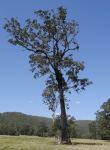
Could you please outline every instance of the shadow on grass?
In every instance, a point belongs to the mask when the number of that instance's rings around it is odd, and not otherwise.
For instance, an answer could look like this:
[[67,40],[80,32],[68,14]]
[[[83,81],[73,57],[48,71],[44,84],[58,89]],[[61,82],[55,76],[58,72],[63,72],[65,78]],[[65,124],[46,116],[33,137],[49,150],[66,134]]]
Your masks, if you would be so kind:
[[[88,143],[84,142],[86,143],[82,142],[72,142],[71,146],[72,145],[104,145],[101,143],[90,143],[86,142]],[[60,144],[56,142],[51,142],[52,145],[66,145],[66,144]],[[67,144],[67,146],[68,145],[70,144]]]
[[73,145],[104,145],[101,143],[90,143],[78,142],[72,142]]

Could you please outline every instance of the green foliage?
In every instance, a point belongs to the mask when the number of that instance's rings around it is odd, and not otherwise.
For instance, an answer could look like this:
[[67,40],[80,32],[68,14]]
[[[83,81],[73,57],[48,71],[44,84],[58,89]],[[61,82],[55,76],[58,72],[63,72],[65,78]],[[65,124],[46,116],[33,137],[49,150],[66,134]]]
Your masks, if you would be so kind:
[[48,130],[49,130],[47,125],[43,122],[40,122],[39,126],[38,127],[38,131],[37,132],[38,136],[44,137],[45,136],[50,136],[48,134]]
[[[62,128],[61,127],[60,121],[59,123],[60,118],[56,118],[55,122],[55,126],[52,126],[52,119],[50,118],[41,117],[28,115],[22,113],[14,112],[8,112],[6,113],[0,113],[0,135],[29,135],[46,136],[55,136],[57,133],[59,136],[60,132],[58,129]],[[68,119],[68,122],[70,127],[69,129],[71,138],[72,137],[76,137],[76,136],[80,138],[84,138],[84,134],[85,136],[85,138],[89,138],[91,136],[86,136],[86,135],[90,134],[88,132],[88,124],[92,121],[83,121],[79,120],[79,121],[74,120],[72,117]]]
[[72,138],[76,138],[77,136],[76,126],[77,127],[75,120],[76,121],[74,117],[69,117],[68,120],[68,127],[71,139]]
[[90,138],[89,124],[93,121],[89,120],[79,120],[77,121],[76,119],[76,123],[77,127],[76,126],[77,136],[78,138],[82,138],[85,139],[86,137],[86,139]]
[[89,125],[90,137],[90,138],[94,139],[98,138],[97,137],[96,124],[96,121],[92,121]]
[[46,86],[42,94],[44,103],[48,105],[49,110],[55,112],[58,104],[60,104],[61,112],[61,143],[66,144],[71,143],[67,127],[66,104],[68,105],[68,101],[65,97],[66,92],[71,93],[72,89],[78,92],[85,89],[85,87],[92,83],[86,78],[80,78],[79,73],[84,70],[84,63],[77,61],[73,59],[73,52],[79,49],[79,45],[76,40],[76,36],[78,33],[78,23],[73,20],[69,21],[67,17],[67,10],[61,6],[57,10],[56,12],[52,10],[50,11],[41,10],[35,11],[36,19],[27,19],[24,26],[22,27],[18,20],[14,18],[12,18],[5,24],[4,28],[10,35],[9,42],[14,45],[18,45],[24,48],[30,52],[29,57],[29,62],[32,68],[32,72],[34,72],[34,77],[46,76],[47,78],[46,82]]
[[103,103],[102,106],[101,106],[99,111],[97,111],[96,116],[96,122],[97,132],[97,136],[102,139],[110,139],[110,99],[108,99],[108,101]]
[[60,92],[59,88],[62,88],[63,92],[70,92],[72,88],[73,89],[78,92],[78,91],[86,89],[84,88],[91,83],[87,78],[81,79],[78,76],[79,72],[84,70],[84,63],[82,62],[77,61],[73,59],[73,55],[74,51],[79,49],[79,45],[76,40],[76,36],[78,33],[78,24],[77,22],[73,20],[69,21],[67,17],[67,10],[61,6],[57,10],[57,12],[53,11],[54,10],[49,11],[41,10],[35,11],[35,19],[27,19],[24,26],[22,26],[16,18],[12,18],[8,20],[4,27],[4,28],[10,35],[9,42],[14,45],[18,45],[24,48],[30,52],[29,58],[29,62],[32,68],[32,72],[35,72],[34,77],[37,77],[47,75],[48,77],[47,81],[46,82],[46,87],[42,95],[43,95],[44,99],[44,103],[48,105],[50,110],[55,111],[56,108],[59,101],[59,97],[58,96]]
[[[71,138],[73,138],[77,137],[76,127],[77,127],[76,123],[75,122],[75,118],[73,117],[68,116],[67,120],[69,133]],[[61,132],[60,134],[61,126],[61,122],[60,124],[61,120],[61,117],[59,116],[57,116],[54,121],[54,123],[52,127],[53,132],[55,136],[60,136]]]
[[3,135],[31,135],[46,136],[50,136],[50,133],[49,133],[51,128],[51,124],[52,120],[48,118],[38,117],[31,116],[20,113],[12,112],[13,113],[9,112],[11,113],[6,112],[8,113],[1,113],[0,116],[0,134]]

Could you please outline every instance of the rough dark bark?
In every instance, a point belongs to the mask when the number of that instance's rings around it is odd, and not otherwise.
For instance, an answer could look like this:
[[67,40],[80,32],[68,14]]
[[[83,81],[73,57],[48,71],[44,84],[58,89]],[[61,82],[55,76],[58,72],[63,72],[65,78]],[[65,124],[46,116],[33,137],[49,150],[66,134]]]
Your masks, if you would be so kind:
[[59,93],[60,102],[61,114],[61,142],[60,140],[61,144],[72,144],[70,138],[68,127],[67,120],[66,110],[65,105],[64,91],[63,87],[64,89],[64,83],[65,85],[64,81],[65,82],[62,74],[60,70],[56,69],[55,68],[56,79],[58,83]]
[[61,144],[71,144],[70,135],[69,134],[67,120],[66,111],[65,107],[65,103],[64,98],[63,91],[60,91],[60,100],[61,114]]

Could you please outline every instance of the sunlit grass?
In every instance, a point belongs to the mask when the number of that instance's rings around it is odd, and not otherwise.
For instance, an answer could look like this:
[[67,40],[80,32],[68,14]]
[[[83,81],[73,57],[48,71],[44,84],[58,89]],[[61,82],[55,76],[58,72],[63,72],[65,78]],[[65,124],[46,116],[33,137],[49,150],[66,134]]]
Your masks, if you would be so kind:
[[59,145],[56,143],[54,138],[45,138],[30,136],[17,136],[19,137],[13,136],[0,136],[0,150],[110,150],[110,143],[106,141],[96,140],[79,139],[74,139],[72,140],[73,144],[71,145]]

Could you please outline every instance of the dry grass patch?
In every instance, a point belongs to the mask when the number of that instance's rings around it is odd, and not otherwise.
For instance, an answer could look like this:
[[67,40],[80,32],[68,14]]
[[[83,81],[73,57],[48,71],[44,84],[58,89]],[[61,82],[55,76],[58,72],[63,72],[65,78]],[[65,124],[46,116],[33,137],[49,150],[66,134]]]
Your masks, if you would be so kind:
[[0,136],[0,150],[110,150],[110,143],[106,141],[96,140],[79,139],[72,139],[73,145],[59,145],[55,143],[55,139],[53,138],[45,138],[30,136],[17,136],[19,137],[13,136]]

